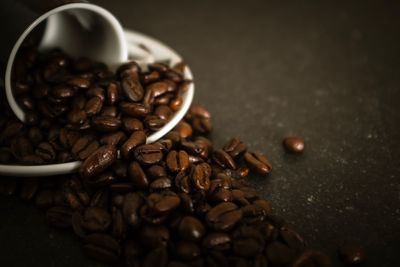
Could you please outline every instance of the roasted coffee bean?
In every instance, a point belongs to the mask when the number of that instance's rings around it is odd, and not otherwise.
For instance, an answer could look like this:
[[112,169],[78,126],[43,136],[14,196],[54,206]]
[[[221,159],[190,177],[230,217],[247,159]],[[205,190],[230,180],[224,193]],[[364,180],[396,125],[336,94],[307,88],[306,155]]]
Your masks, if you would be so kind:
[[100,114],[100,116],[113,117],[117,117],[119,113],[119,111],[116,106],[104,106],[101,111]]
[[102,232],[106,231],[109,227],[111,223],[111,217],[109,213],[105,210],[101,208],[97,207],[88,207],[84,212],[82,218],[82,224],[83,228],[90,232]]
[[72,77],[66,82],[70,85],[74,87],[79,88],[85,89],[90,87],[90,81],[88,79],[80,77]]
[[180,222],[178,229],[178,233],[181,238],[187,240],[192,241],[196,241],[201,240],[203,236],[204,236],[206,231],[204,226],[201,222],[201,221],[194,217],[190,216],[185,216]]
[[136,160],[143,164],[147,165],[156,164],[162,159],[163,155],[161,149],[155,144],[147,144],[145,145],[141,145],[135,148],[134,152],[134,156]]
[[308,250],[300,254],[300,256],[289,266],[294,267],[304,267],[308,266],[325,267],[331,267],[333,266],[331,261],[329,257],[326,255],[320,252],[311,250]]
[[86,243],[83,248],[86,255],[92,258],[109,264],[118,261],[121,251],[120,245],[115,239],[108,235],[104,234],[99,234],[95,233],[95,234],[88,235],[85,239]]
[[143,123],[139,119],[128,117],[126,117],[122,119],[123,126],[123,130],[129,133],[131,133],[135,131],[139,131],[144,129]]
[[71,226],[71,223],[72,211],[70,208],[62,206],[56,206],[47,210],[46,215],[46,220],[49,225],[53,227],[60,228],[67,228]]
[[10,121],[2,131],[0,134],[0,143],[2,143],[10,138],[15,136],[20,132],[23,127],[22,123],[21,123],[17,121]]
[[211,168],[209,164],[205,163],[202,163],[195,166],[192,172],[191,177],[192,184],[199,190],[203,190],[206,191],[210,188],[210,184]]
[[167,227],[163,226],[159,226],[145,225],[141,230],[140,235],[143,245],[144,245],[149,248],[166,247],[168,244],[170,237],[170,233]]
[[36,125],[38,124],[40,119],[38,114],[36,112],[32,111],[33,112],[30,112],[26,114],[25,115],[25,124],[32,126]]
[[124,132],[120,131],[116,131],[118,132],[113,132],[106,134],[101,137],[100,142],[103,145],[108,145],[119,146],[124,143],[127,139],[127,138]]
[[125,239],[126,234],[126,230],[127,228],[121,212],[119,208],[113,207],[112,210],[112,235],[115,239],[119,241]]
[[55,150],[53,146],[49,143],[47,142],[43,142],[38,145],[35,151],[35,154],[39,156],[46,162],[53,162],[56,158],[57,155]]
[[89,206],[92,207],[97,207],[105,209],[107,209],[109,205],[109,190],[101,190],[101,189],[97,191],[92,195]]
[[123,144],[121,148],[121,154],[125,159],[129,159],[133,152],[136,148],[137,147],[146,143],[146,133],[145,135],[144,131],[136,131],[131,134],[131,135]]
[[192,104],[186,116],[189,120],[195,117],[206,119],[210,119],[211,117],[210,113],[209,112],[204,106],[197,104]]
[[147,169],[146,173],[155,180],[155,179],[160,178],[166,177],[167,175],[167,173],[166,168],[160,165],[152,165]]
[[157,71],[153,71],[145,73],[141,76],[141,79],[142,83],[147,84],[158,81],[161,77],[160,73]]
[[200,249],[196,243],[190,241],[182,240],[183,241],[178,241],[175,246],[175,252],[178,258],[182,260],[192,260],[197,257],[201,254]]
[[134,186],[138,188],[139,189],[145,189],[148,187],[149,183],[148,179],[145,173],[139,163],[135,161],[133,161],[128,167],[128,175],[132,182]]
[[117,84],[112,82],[111,84],[110,82],[107,88],[107,96],[108,104],[113,105],[117,103],[120,99],[119,91],[118,86]]
[[149,184],[151,185],[149,185],[152,190],[163,190],[171,188],[172,184],[171,180],[167,177],[164,177],[156,179]]
[[211,121],[210,119],[206,119],[195,117],[197,118],[193,118],[192,123],[193,129],[198,132],[203,134],[207,134],[211,132],[212,130],[212,126]]
[[149,115],[144,119],[144,123],[146,127],[152,131],[157,131],[161,129],[167,122],[165,119],[162,119],[154,115]]
[[302,138],[294,136],[290,136],[285,138],[284,137],[283,144],[285,149],[289,152],[299,154],[303,152],[305,146],[304,141]]
[[339,247],[338,252],[339,258],[346,264],[351,265],[355,265],[363,263],[365,261],[366,255],[365,248],[359,244],[347,242],[345,243]]
[[181,121],[180,121],[174,129],[174,131],[178,132],[182,139],[183,138],[187,138],[191,136],[193,132],[192,127],[187,122]]
[[172,92],[174,90],[173,85],[172,83],[165,81],[159,81],[161,82],[156,82],[149,85],[146,89],[146,94],[145,94],[143,102],[147,105],[149,105],[153,104],[155,98],[160,96],[168,92]]
[[[193,179],[194,183],[196,187],[202,190],[207,190],[209,186],[209,178],[208,181],[204,174],[205,173],[200,170],[196,171],[198,172],[197,177],[192,176],[195,174],[193,174],[190,176],[184,172],[181,172],[176,175],[175,182],[175,186],[181,191],[185,193],[190,193],[191,189],[191,184],[190,184],[192,179],[189,177],[194,177]],[[199,183],[198,184],[198,185],[195,184]]]
[[183,150],[177,151],[173,150],[168,153],[168,154],[166,158],[166,162],[168,167],[171,172],[176,172],[174,173],[180,172],[184,172],[189,166],[189,158],[187,153]]
[[138,77],[140,70],[141,70],[139,65],[135,61],[131,61],[119,66],[119,68],[117,70],[117,76],[121,78],[126,77],[124,76]]
[[233,138],[228,141],[228,142],[223,148],[224,151],[228,153],[231,157],[235,158],[244,153],[247,149],[246,145],[240,140],[237,138]]
[[[87,119],[87,115],[85,111],[83,110],[79,110],[75,109],[75,110],[70,111],[68,115],[68,119],[71,124],[80,125],[82,125]],[[53,115],[48,113],[44,115],[48,115],[49,117],[53,117]]]
[[203,245],[206,249],[221,250],[227,250],[230,248],[231,244],[231,238],[228,234],[220,232],[213,232],[215,233],[210,233],[205,236],[203,240]]
[[114,174],[115,173],[109,172],[104,172],[100,174],[95,176],[90,177],[86,179],[86,183],[89,185],[97,187],[101,187],[109,185],[116,181],[117,179]]
[[161,193],[153,193],[149,195],[146,199],[147,204],[151,210],[157,213],[166,213],[171,211],[175,209],[179,206],[180,202],[180,198],[174,193],[170,191],[164,191]]
[[121,125],[121,121],[119,118],[107,116],[97,116],[92,119],[92,124],[95,129],[102,132],[111,132],[115,131],[119,129]]
[[168,262],[168,253],[166,249],[161,247],[159,247],[149,252],[144,258],[143,262],[142,267],[166,267]]
[[36,127],[31,127],[28,132],[28,136],[29,140],[34,144],[32,145],[37,145],[44,140],[44,135],[40,128]]
[[173,115],[173,111],[166,105],[160,105],[155,109],[154,114],[157,116],[161,119],[165,120],[169,120],[172,116]]
[[194,205],[195,205],[193,200],[189,194],[185,193],[180,193],[179,196],[181,200],[181,205],[180,205],[183,211],[188,214],[191,214],[195,212]]
[[88,116],[92,116],[98,114],[101,110],[103,105],[103,101],[100,97],[96,96],[94,96],[86,102],[85,108],[85,112],[86,112]]
[[214,151],[213,158],[216,163],[223,168],[237,169],[236,168],[236,164],[232,157],[226,152],[223,150],[219,149],[219,150]]
[[228,231],[234,227],[242,218],[243,215],[241,210],[234,203],[228,202],[223,203],[219,204],[211,209],[206,215],[206,221],[209,226],[215,230],[222,231]]
[[117,159],[117,149],[113,146],[107,145],[99,148],[90,156],[83,162],[79,170],[80,175],[84,178],[89,178],[95,176],[99,174],[105,170],[114,163]]
[[142,104],[138,103],[125,102],[121,102],[119,106],[120,106],[121,112],[127,115],[138,118],[143,117],[144,117],[149,114],[151,110],[149,106],[146,106]]
[[295,258],[295,251],[289,248],[289,247],[278,241],[273,242],[267,246],[266,251],[266,255],[268,259],[273,265],[280,266],[284,266],[290,264]]
[[244,157],[245,161],[249,168],[258,173],[262,175],[266,175],[270,173],[272,169],[272,165],[271,164],[265,156],[260,153],[245,152]]
[[[86,135],[79,138],[74,142],[73,141],[73,145],[71,151],[73,154],[77,155],[87,147],[94,138],[94,137],[90,135]],[[70,143],[69,140],[66,140],[65,143]],[[68,146],[67,144],[66,146]]]
[[54,87],[53,87],[51,91],[52,96],[53,96],[56,98],[70,98],[74,96],[75,94],[75,90],[69,86],[67,85],[58,85]]
[[121,83],[124,94],[130,101],[136,102],[141,101],[144,95],[144,90],[137,78],[131,75],[127,75],[122,79],[122,83]]
[[128,224],[134,227],[135,227],[139,226],[140,222],[139,209],[142,205],[143,201],[139,194],[135,193],[129,193],[125,195],[124,200],[122,207],[122,213],[125,220]]

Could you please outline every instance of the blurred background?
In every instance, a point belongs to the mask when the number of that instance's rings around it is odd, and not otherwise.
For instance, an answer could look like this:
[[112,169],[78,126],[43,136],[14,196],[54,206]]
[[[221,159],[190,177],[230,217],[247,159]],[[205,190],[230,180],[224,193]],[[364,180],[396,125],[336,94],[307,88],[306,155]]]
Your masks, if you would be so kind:
[[[343,240],[354,240],[366,246],[368,259],[364,266],[400,266],[400,163],[400,74],[400,33],[400,3],[380,1],[314,1],[289,3],[262,1],[105,1],[92,1],[110,10],[121,22],[125,28],[141,32],[161,40],[181,54],[194,73],[196,90],[194,102],[204,104],[212,112],[214,129],[212,137],[216,144],[222,146],[230,137],[238,136],[248,144],[250,149],[264,152],[273,164],[273,173],[268,177],[251,177],[252,181],[267,199],[271,200],[275,213],[283,217],[301,233],[312,248],[320,249],[333,257],[336,266],[342,266],[336,258],[336,249]],[[80,242],[70,233],[57,232],[45,226],[42,213],[17,199],[0,197],[0,241],[0,262],[6,262],[8,266],[103,266],[84,257],[80,248]],[[280,142],[289,134],[301,135],[306,141],[306,152],[302,156],[286,155]]]

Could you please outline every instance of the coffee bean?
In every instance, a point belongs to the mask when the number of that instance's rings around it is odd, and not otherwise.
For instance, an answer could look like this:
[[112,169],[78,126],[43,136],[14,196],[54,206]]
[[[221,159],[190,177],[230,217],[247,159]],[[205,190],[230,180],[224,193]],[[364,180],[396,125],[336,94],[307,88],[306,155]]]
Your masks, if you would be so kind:
[[150,185],[149,185],[152,190],[162,190],[169,189],[172,185],[172,184],[171,180],[167,177],[161,177],[163,178],[159,178],[151,182]]
[[90,87],[90,81],[88,79],[80,77],[72,77],[66,82],[70,85],[74,87],[79,88],[85,89]]
[[170,237],[170,233],[167,227],[163,226],[159,226],[145,225],[141,230],[140,235],[142,242],[146,247],[151,249],[159,247],[166,247],[168,244]]
[[243,215],[241,210],[234,203],[228,202],[223,203],[219,204],[211,209],[206,215],[206,221],[209,226],[214,229],[220,231],[228,231],[234,227],[236,223],[237,223],[241,220]]
[[168,120],[172,117],[173,113],[173,111],[166,105],[160,105],[154,110],[154,114],[159,117],[159,118],[164,120]]
[[116,262],[119,258],[121,249],[119,243],[109,235],[96,233],[89,235],[85,238],[86,244],[84,247],[84,251],[86,255],[94,259],[110,264]]
[[246,152],[244,156],[245,161],[249,168],[262,175],[266,175],[270,173],[272,169],[272,166],[266,157],[260,153]]
[[115,162],[117,158],[117,151],[115,147],[107,145],[99,148],[90,156],[83,162],[79,170],[80,175],[84,178],[89,178],[99,174],[105,170]]
[[192,127],[187,123],[183,121],[182,121],[177,124],[177,125],[174,129],[174,131],[178,132],[182,139],[183,138],[187,138],[191,136],[193,132]]
[[196,241],[201,240],[205,233],[205,228],[201,221],[191,216],[187,216],[181,219],[178,229],[178,233],[181,238],[187,240],[192,241]]
[[168,258],[168,254],[166,249],[164,248],[156,248],[148,253],[144,258],[142,267],[165,267],[167,266]]
[[146,171],[148,175],[154,179],[161,178],[162,178],[168,175],[167,174],[166,168],[160,165],[151,165]]
[[101,110],[103,105],[103,101],[100,97],[94,96],[86,102],[85,108],[85,112],[86,112],[88,116],[92,116],[98,114]]
[[107,116],[97,116],[92,119],[92,123],[94,128],[99,131],[104,132],[113,132],[119,129],[121,125],[121,121],[119,118]]
[[130,178],[134,186],[138,188],[139,189],[145,189],[148,187],[149,183],[149,182],[145,173],[139,163],[135,161],[133,161],[128,167],[128,175]]
[[139,102],[137,101],[143,100],[142,99],[144,95],[144,90],[141,85],[140,83],[135,77],[131,76],[125,76],[122,80],[122,88],[125,95],[128,99],[134,102]]
[[135,147],[134,156],[137,161],[138,161],[142,164],[149,165],[158,163],[161,160],[163,156],[161,149],[156,145],[154,144],[147,144],[145,145],[141,145],[136,148]]
[[210,188],[210,184],[211,168],[207,163],[202,163],[195,166],[191,175],[191,180],[193,184],[197,189],[206,191]]
[[173,150],[168,153],[166,160],[167,164],[167,165],[170,171],[177,173],[178,172],[182,172],[186,170],[189,166],[189,158],[187,153],[183,150],[177,151]]
[[[68,119],[71,124],[80,125],[81,125],[86,121],[87,117],[87,115],[85,111],[83,110],[71,110],[68,115]],[[53,117],[52,113],[46,112],[48,114],[44,114],[50,116],[48,117]]]
[[278,266],[282,266],[286,265],[290,263],[294,260],[295,256],[295,251],[289,248],[289,247],[278,241],[274,241],[274,242],[268,245],[266,249],[266,254],[269,261],[274,265]]
[[175,209],[179,206],[180,202],[180,198],[174,193],[170,191],[169,192],[165,191],[161,193],[153,193],[148,196],[146,200],[147,203],[150,209],[157,213],[166,213],[171,211]]
[[220,232],[213,232],[215,233],[210,233],[205,236],[203,240],[203,246],[207,249],[223,250],[227,250],[230,248],[231,242],[231,238],[228,234]]
[[286,137],[283,141],[283,144],[285,148],[288,152],[296,153],[299,154],[303,152],[305,146],[304,141],[302,138],[294,136],[288,136],[290,137]]
[[240,140],[237,138],[233,138],[228,141],[228,142],[223,148],[224,151],[228,153],[231,157],[235,158],[244,153],[247,149],[246,145]]
[[106,134],[101,137],[100,142],[103,145],[108,145],[119,146],[124,143],[127,139],[127,138],[124,132],[120,131],[116,131],[118,132],[113,132]]
[[82,219],[82,225],[87,231],[92,232],[102,232],[106,231],[109,227],[111,223],[111,217],[109,213],[105,210],[97,207],[88,207],[84,212]]
[[123,204],[122,209],[122,213],[125,220],[128,224],[134,227],[135,227],[139,226],[140,222],[140,218],[138,212],[138,211],[142,204],[142,200],[138,193],[129,193],[125,195]]
[[67,85],[59,85],[52,88],[51,93],[55,98],[70,98],[74,96],[75,95],[75,91],[74,89]]
[[119,111],[116,106],[104,106],[101,111],[100,114],[100,116],[111,117],[117,117],[119,113]]
[[126,76],[138,77],[140,71],[140,67],[136,62],[132,61],[121,65],[117,70],[117,75],[122,78]]
[[338,254],[340,259],[345,263],[351,265],[355,265],[363,263],[365,261],[366,255],[365,248],[359,244],[347,242],[340,246],[338,250]]
[[139,131],[144,129],[143,123],[139,119],[128,117],[126,117],[122,119],[123,127],[124,131],[131,133],[135,131]]
[[192,260],[197,257],[201,254],[200,249],[196,243],[184,240],[177,242],[177,244],[175,246],[175,252],[177,256],[179,259],[187,261],[188,260]]
[[146,134],[142,131],[136,131],[131,134],[131,135],[123,144],[121,147],[121,154],[125,159],[129,159],[131,155],[132,155],[136,148],[137,147],[146,143]]
[[107,88],[107,96],[108,104],[113,105],[119,102],[120,98],[119,91],[118,87],[116,83],[109,83],[109,84]]
[[127,115],[138,118],[143,117],[144,117],[149,114],[151,110],[149,106],[146,106],[142,104],[138,103],[125,102],[121,102],[120,105],[121,112]]
[[216,163],[223,168],[237,169],[236,168],[236,164],[232,157],[226,152],[225,151],[220,149],[221,150],[218,150],[214,151],[213,158]]

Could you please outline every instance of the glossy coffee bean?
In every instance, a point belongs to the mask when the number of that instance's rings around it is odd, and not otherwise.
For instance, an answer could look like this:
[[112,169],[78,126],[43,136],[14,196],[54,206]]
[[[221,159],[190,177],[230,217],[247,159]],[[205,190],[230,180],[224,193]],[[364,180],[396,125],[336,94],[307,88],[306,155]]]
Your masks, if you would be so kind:
[[111,132],[115,131],[119,129],[121,125],[121,121],[119,118],[107,116],[97,116],[92,119],[92,124],[95,129],[102,132]]
[[121,155],[126,159],[130,158],[137,147],[146,143],[146,133],[145,135],[144,131],[136,131],[131,134],[131,135],[123,144],[121,148]]
[[304,141],[302,138],[294,136],[290,136],[285,138],[284,137],[283,144],[285,149],[289,152],[299,154],[303,152],[305,147]]
[[107,145],[99,148],[90,156],[83,162],[79,170],[80,175],[84,178],[89,178],[95,176],[99,174],[105,170],[114,163],[117,159],[117,151],[115,147]]
[[201,240],[203,236],[204,236],[206,231],[204,226],[201,222],[201,221],[194,217],[190,216],[185,216],[180,222],[178,229],[178,233],[181,238],[187,240],[192,241],[196,241]]
[[244,156],[245,161],[248,167],[254,171],[262,175],[266,175],[270,173],[272,169],[272,165],[271,164],[265,156],[260,153],[246,152]]
[[148,187],[149,183],[148,179],[145,173],[139,163],[135,161],[133,161],[128,167],[128,175],[132,182],[134,186],[138,188],[139,189],[145,189]]
[[102,232],[106,231],[109,227],[111,223],[111,215],[105,210],[101,208],[95,207],[88,207],[84,212],[82,218],[82,225],[87,231],[92,232]]
[[171,172],[176,172],[174,173],[186,171],[185,170],[189,167],[189,158],[187,153],[183,150],[177,151],[173,150],[168,153],[168,154],[166,158],[166,162],[168,167]]
[[192,183],[197,189],[206,191],[209,190],[210,186],[211,167],[206,163],[202,163],[195,166],[191,175],[191,179]]
[[148,144],[144,145],[141,145],[135,148],[134,152],[134,156],[136,160],[142,164],[149,165],[158,163],[163,157],[162,151],[161,151],[160,147],[155,144]]
[[141,101],[144,95],[144,90],[139,81],[135,77],[131,75],[127,75],[122,79],[122,83],[121,83],[124,94],[130,101],[136,102]]
[[345,263],[349,265],[355,265],[360,264],[364,262],[366,257],[366,252],[364,247],[358,244],[352,243],[345,243],[339,247],[338,252],[339,258]]
[[240,140],[237,138],[231,138],[223,148],[224,151],[228,153],[231,157],[235,158],[247,151],[247,146]]
[[237,223],[241,220],[243,215],[242,211],[238,207],[238,206],[233,203],[229,202],[224,202],[219,204],[211,209],[206,215],[206,221],[209,226],[215,230],[222,231],[228,231],[234,227],[236,223]]

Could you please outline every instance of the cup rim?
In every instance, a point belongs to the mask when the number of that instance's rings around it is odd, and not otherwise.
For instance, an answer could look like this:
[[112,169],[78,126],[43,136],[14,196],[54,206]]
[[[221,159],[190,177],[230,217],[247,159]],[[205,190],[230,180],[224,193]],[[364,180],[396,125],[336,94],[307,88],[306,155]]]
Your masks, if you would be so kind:
[[125,34],[123,28],[114,15],[107,10],[97,5],[89,3],[70,3],[55,8],[50,10],[43,14],[31,23],[24,31],[20,36],[14,45],[12,49],[9,57],[7,63],[4,82],[7,100],[16,117],[23,122],[25,118],[25,114],[18,104],[15,99],[12,91],[11,76],[15,58],[20,47],[23,42],[28,35],[41,23],[46,20],[50,16],[67,10],[76,9],[82,9],[92,11],[100,15],[108,21],[113,27],[117,35],[119,40],[121,40],[120,44],[121,46],[121,54],[118,56],[122,59],[120,61],[127,60],[128,51],[127,44],[125,40]]

